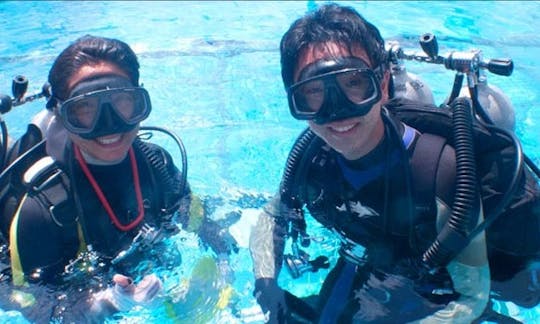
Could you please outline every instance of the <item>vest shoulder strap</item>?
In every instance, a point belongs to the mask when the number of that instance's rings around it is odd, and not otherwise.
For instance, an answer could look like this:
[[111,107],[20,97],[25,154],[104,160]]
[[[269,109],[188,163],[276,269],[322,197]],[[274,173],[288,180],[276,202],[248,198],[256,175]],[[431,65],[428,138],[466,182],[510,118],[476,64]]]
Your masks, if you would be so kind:
[[[24,197],[20,201],[12,222],[15,229],[19,226],[18,221],[18,214],[26,201],[25,197],[31,197],[37,200],[42,206],[48,210],[52,220],[56,225],[63,228],[62,233],[62,239],[63,253],[66,260],[72,259],[83,242],[79,236],[78,223],[78,215],[73,198],[69,190],[70,186],[69,177],[51,157],[45,156],[32,164],[22,175],[22,180],[26,190]],[[12,257],[12,265],[13,273],[18,273],[19,282],[22,277],[22,269],[15,268],[14,265],[20,265],[17,252],[14,260]],[[10,244],[16,244],[16,240],[10,239]],[[18,246],[12,246],[12,249],[18,250]],[[12,232],[12,236],[16,233]]]
[[[35,162],[24,174],[23,179],[24,183],[27,187],[29,195],[36,197],[49,211],[51,217],[55,224],[61,227],[71,228],[62,232],[70,232],[72,227],[76,227],[79,217],[70,188],[70,179],[54,159],[52,159],[49,155]],[[65,234],[69,236],[64,241],[72,241],[75,236],[70,233]]]
[[444,146],[446,145],[446,138],[428,133],[422,133],[419,137],[417,141],[410,161],[412,178],[412,182],[414,190],[417,207],[421,211],[426,211],[433,207],[435,202],[436,188],[435,189],[437,171]]

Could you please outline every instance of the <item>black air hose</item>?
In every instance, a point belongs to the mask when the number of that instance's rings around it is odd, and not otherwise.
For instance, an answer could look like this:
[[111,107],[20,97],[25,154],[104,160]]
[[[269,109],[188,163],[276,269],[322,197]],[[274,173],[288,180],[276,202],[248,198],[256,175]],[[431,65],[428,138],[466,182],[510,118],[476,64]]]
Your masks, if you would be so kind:
[[299,136],[296,140],[289,154],[280,186],[280,197],[282,202],[290,209],[297,211],[299,214],[286,220],[291,222],[292,226],[290,234],[293,239],[293,242],[297,241],[300,235],[301,246],[306,247],[310,245],[310,240],[306,233],[306,225],[302,210],[304,182],[312,160],[315,155],[324,143],[321,139],[317,136],[307,127]]
[[433,243],[424,253],[423,260],[430,270],[437,267],[444,266],[469,243],[469,234],[476,223],[479,205],[477,181],[476,176],[476,166],[473,143],[473,117],[470,104],[468,100],[464,98],[458,98],[450,104],[453,111],[453,124],[454,146],[456,154],[456,185],[455,196],[451,215]]
[[450,103],[454,101],[459,95],[463,82],[464,76],[462,73],[457,73],[459,74],[456,74],[450,96],[449,97],[447,103]]
[[[161,127],[151,126],[146,126],[139,128],[143,131],[158,131],[170,136],[178,146],[180,152],[182,165],[180,183],[178,184],[176,180],[171,177],[163,160],[161,155],[151,149],[142,141],[136,141],[141,151],[146,157],[150,163],[157,171],[158,181],[162,186],[165,197],[165,203],[169,202],[173,200],[173,204],[177,202],[173,199],[176,199],[178,194],[184,193],[186,189],[187,179],[187,155],[183,143],[179,137],[171,131]],[[175,206],[164,206],[168,209]]]
[[1,136],[0,161],[0,170],[3,170],[5,164],[7,159],[6,159],[8,152],[9,139],[7,127],[5,122],[2,118],[0,121]]
[[299,173],[302,173],[303,164],[307,157],[308,148],[316,137],[316,135],[307,127],[299,136],[296,140],[288,156],[286,164],[280,185],[280,192],[281,200],[290,208],[300,208],[302,204],[298,188]]
[[[478,92],[477,87],[473,87],[468,89],[473,99],[473,108],[478,114],[481,118],[483,122],[487,124],[492,126],[496,126],[495,124],[489,115],[485,110],[480,103],[478,99]],[[540,168],[526,155],[522,152],[520,152],[521,158],[520,156],[520,161],[523,160],[532,172],[540,179]],[[505,135],[513,137],[511,139],[515,144],[516,150],[521,150],[519,142],[514,136],[508,135],[508,131]]]
[[508,188],[497,204],[488,215],[484,215],[484,221],[475,228],[470,234],[470,238],[471,240],[477,235],[487,228],[493,223],[509,204],[517,191],[520,187],[519,184],[523,170],[523,161],[526,156],[524,156],[520,143],[514,134],[504,129],[491,125],[483,125],[493,134],[499,134],[499,136],[506,136],[507,138],[512,144],[515,149],[514,157],[515,163],[511,178],[508,184]]

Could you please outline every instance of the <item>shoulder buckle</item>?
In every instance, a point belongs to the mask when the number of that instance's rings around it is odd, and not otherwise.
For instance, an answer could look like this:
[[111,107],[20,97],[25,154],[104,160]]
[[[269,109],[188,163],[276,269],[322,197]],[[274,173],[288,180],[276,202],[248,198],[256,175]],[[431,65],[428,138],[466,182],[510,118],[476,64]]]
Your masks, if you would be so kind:
[[56,165],[55,161],[49,155],[40,159],[33,164],[24,172],[23,177],[23,184],[32,190],[39,191],[43,188],[61,173],[61,171]]

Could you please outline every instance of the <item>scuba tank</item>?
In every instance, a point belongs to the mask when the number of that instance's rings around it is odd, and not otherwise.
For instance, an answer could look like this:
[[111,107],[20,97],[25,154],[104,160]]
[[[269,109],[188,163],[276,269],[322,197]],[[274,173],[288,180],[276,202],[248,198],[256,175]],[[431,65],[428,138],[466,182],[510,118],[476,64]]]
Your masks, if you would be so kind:
[[[488,84],[486,76],[479,78],[477,85],[477,94],[479,103],[485,110],[495,125],[511,132],[515,132],[515,114],[513,106],[509,98],[501,89],[496,86]],[[470,92],[467,87],[463,87],[460,92],[459,96],[470,97]]]
[[425,82],[417,75],[408,71],[407,70],[399,54],[403,52],[398,42],[389,41],[386,45],[390,65],[391,77],[390,98],[402,98],[421,102],[427,104],[435,105],[435,101],[431,89],[426,82]]
[[[481,51],[475,50],[468,52],[451,52],[447,57],[439,56],[438,51],[438,44],[435,35],[427,33],[420,37],[419,42],[425,54],[411,54],[405,53],[397,41],[388,41],[386,45],[392,76],[391,98],[402,98],[429,104],[436,105],[431,89],[422,79],[405,68],[404,60],[411,60],[428,63],[444,65],[447,69],[457,71],[451,95],[447,97],[442,105],[448,105],[458,96],[477,98],[477,103],[473,102],[476,109],[480,106],[493,124],[511,132],[515,131],[515,115],[513,106],[507,95],[496,86],[488,84],[484,69],[499,75],[509,76],[513,70],[513,62],[508,59],[494,59],[487,61],[483,60]],[[466,73],[469,86],[461,87],[464,77]],[[471,86],[475,93],[471,95]]]
[[392,88],[393,93],[391,97],[402,98],[434,105],[435,101],[431,90],[429,86],[417,75],[408,71],[403,63],[391,64]]

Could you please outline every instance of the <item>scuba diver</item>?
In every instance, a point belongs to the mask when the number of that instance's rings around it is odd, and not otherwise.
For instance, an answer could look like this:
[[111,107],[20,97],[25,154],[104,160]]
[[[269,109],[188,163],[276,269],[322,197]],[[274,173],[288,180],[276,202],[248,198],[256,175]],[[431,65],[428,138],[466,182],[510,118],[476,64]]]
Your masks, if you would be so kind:
[[[459,173],[456,169],[458,153],[451,144],[443,144],[435,151],[421,145],[426,135],[396,118],[388,110],[394,104],[390,97],[391,77],[383,39],[377,29],[352,8],[333,4],[324,5],[295,21],[284,35],[280,43],[281,71],[291,113],[294,118],[308,121],[307,140],[301,151],[296,145],[290,153],[298,163],[286,166],[280,190],[273,200],[265,207],[251,233],[250,248],[254,265],[255,283],[254,296],[272,324],[306,320],[321,323],[338,323],[471,322],[482,314],[489,300],[490,274],[484,232],[464,243],[459,238],[483,220],[482,204],[478,193],[467,198],[464,215],[455,215],[456,203],[462,200],[454,194],[460,190]],[[309,300],[312,310],[302,320],[291,311],[294,299],[278,285],[277,280],[283,263],[286,238],[292,232],[305,242],[309,240],[305,232],[304,206],[314,219],[337,234],[341,242],[337,263],[328,274],[317,297]],[[430,173],[435,196],[424,208],[416,208],[412,175],[426,171],[413,162],[419,160],[438,160],[437,168]],[[439,236],[448,237],[461,244],[455,253],[447,253],[441,266],[424,253]],[[474,192],[479,182],[473,177],[467,184]],[[447,222],[456,223],[457,232],[447,226]],[[440,244],[444,252],[447,245]]]
[[100,321],[113,312],[129,310],[133,305],[146,305],[160,291],[161,281],[156,274],[139,273],[131,275],[129,270],[141,260],[137,256],[158,248],[161,241],[179,231],[178,223],[186,230],[197,233],[202,242],[219,256],[228,255],[237,248],[234,238],[216,222],[205,217],[202,202],[192,193],[186,180],[185,160],[183,171],[178,170],[168,152],[160,146],[146,142],[137,136],[141,127],[139,123],[148,117],[152,108],[149,94],[139,83],[139,64],[135,52],[125,43],[115,39],[87,35],[78,39],[63,50],[53,63],[48,79],[52,90],[47,105],[49,118],[43,131],[44,139],[31,148],[18,142],[12,148],[21,159],[8,166],[12,169],[8,191],[3,188],[1,230],[9,245],[12,284],[16,287],[24,287],[29,283],[63,284],[63,273],[86,262],[82,256],[97,255],[100,259],[92,266],[115,271],[112,287],[100,286],[101,290],[80,298],[81,309],[77,321]]

